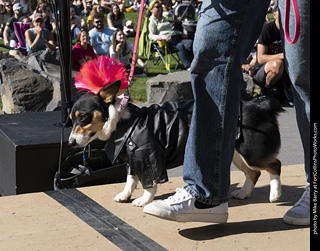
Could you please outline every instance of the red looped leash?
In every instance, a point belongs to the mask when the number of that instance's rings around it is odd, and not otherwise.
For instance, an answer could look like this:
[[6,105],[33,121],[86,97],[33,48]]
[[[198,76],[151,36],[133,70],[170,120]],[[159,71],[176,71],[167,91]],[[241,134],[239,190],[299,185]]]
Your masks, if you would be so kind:
[[130,72],[128,78],[128,83],[127,92],[117,97],[121,100],[120,104],[120,108],[119,117],[121,118],[128,103],[130,99],[131,93],[130,95],[130,90],[133,81],[135,68],[137,56],[137,51],[139,38],[141,25],[142,17],[144,9],[144,0],[141,0],[140,5],[140,9],[137,28],[136,34],[134,47]]
[[[285,24],[284,29],[285,35],[287,42],[291,44],[295,44],[298,40],[300,33],[300,18],[298,6],[297,1],[298,0],[286,0],[285,7]],[[292,1],[293,11],[294,9],[295,23],[295,31],[294,35],[293,40],[291,40],[289,31],[289,27],[290,9],[290,5],[291,1]]]
[[140,4],[140,8],[138,22],[136,34],[134,48],[132,57],[132,61],[131,68],[128,79],[129,83],[128,88],[130,88],[131,87],[134,76],[135,67],[136,63],[137,55],[138,42],[139,40],[140,30],[142,19],[142,17],[144,9],[144,0],[141,0]]

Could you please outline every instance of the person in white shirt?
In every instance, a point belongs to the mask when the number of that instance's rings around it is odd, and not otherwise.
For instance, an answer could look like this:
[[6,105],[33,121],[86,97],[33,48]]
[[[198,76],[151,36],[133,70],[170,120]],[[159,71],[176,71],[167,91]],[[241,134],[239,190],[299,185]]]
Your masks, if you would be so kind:
[[[116,30],[113,35],[112,42],[112,43],[109,50],[110,56],[118,59],[124,64],[127,69],[128,74],[129,73],[131,68],[131,63],[130,56],[133,55],[134,46],[133,45],[130,41],[126,41],[126,38],[122,30]],[[136,62],[141,66],[136,66],[135,69],[135,76],[141,76],[139,77],[146,76],[141,74],[147,74],[147,68],[143,61],[138,57]]]
[[93,17],[93,22],[94,28],[89,31],[90,41],[93,47],[96,54],[99,55],[108,55],[109,51],[109,48],[112,41],[113,30],[110,29],[104,26],[103,17],[103,15],[97,15]]

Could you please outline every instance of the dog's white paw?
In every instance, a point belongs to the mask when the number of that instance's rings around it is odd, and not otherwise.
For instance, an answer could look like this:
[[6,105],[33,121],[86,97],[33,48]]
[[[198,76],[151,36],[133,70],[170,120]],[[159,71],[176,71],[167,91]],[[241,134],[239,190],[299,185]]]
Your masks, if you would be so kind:
[[249,194],[245,191],[242,189],[238,189],[240,190],[236,190],[232,192],[230,193],[232,194],[230,194],[233,198],[242,200],[247,198],[249,197],[251,193]]
[[139,198],[136,199],[131,203],[135,206],[139,207],[143,207],[148,204],[151,203],[155,196],[157,188],[157,185],[154,186],[154,187],[146,189],[144,189],[144,195]]
[[281,188],[280,191],[270,192],[269,200],[270,202],[274,202],[278,200],[281,196],[282,192],[281,194]]
[[270,174],[271,181],[270,182],[270,191],[269,200],[270,202],[274,202],[278,200],[281,196],[282,192],[281,185],[280,177],[281,176],[277,175]]
[[136,199],[132,202],[132,205],[139,207],[143,207],[151,202],[152,200],[144,198],[144,196],[141,197]]
[[124,191],[120,193],[114,197],[114,201],[116,202],[123,203],[121,202],[126,202],[130,199],[131,195],[131,194]]
[[281,194],[281,183],[280,176],[278,175],[270,174],[270,191],[269,200],[270,202],[274,202],[276,201],[280,198]]

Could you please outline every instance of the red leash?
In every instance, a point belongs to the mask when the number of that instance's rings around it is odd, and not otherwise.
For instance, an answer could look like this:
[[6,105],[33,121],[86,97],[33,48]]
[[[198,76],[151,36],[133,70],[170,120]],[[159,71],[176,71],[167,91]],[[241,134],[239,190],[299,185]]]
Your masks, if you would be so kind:
[[134,76],[135,66],[136,65],[137,53],[138,43],[140,34],[140,30],[142,18],[143,13],[144,9],[144,0],[141,0],[140,7],[138,22],[136,34],[135,40],[134,49],[132,57],[132,61],[130,73],[128,79],[129,84],[128,85],[128,89],[131,87]]
[[137,28],[135,40],[134,49],[132,57],[132,60],[130,72],[128,79],[128,81],[127,92],[117,97],[120,99],[121,99],[120,106],[121,110],[120,108],[119,117],[121,118],[126,107],[130,99],[131,94],[130,93],[130,88],[132,85],[133,80],[137,56],[137,51],[139,39],[142,17],[144,9],[144,0],[141,0],[140,10],[139,15]]
[[[285,23],[284,30],[286,39],[288,43],[293,44],[297,42],[300,34],[300,18],[298,6],[297,1],[298,0],[286,0],[285,7]],[[295,23],[295,32],[293,40],[291,40],[289,31],[289,27],[290,9],[290,5],[291,1],[292,1],[293,11],[294,9]]]

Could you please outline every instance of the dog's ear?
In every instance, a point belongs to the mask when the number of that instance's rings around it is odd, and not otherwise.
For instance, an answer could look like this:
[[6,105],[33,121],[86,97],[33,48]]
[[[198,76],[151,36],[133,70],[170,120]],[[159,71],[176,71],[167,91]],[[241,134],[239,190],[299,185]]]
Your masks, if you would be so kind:
[[121,80],[116,80],[116,81],[109,85],[103,88],[99,91],[98,96],[103,99],[105,103],[109,103],[113,101],[113,100],[116,96],[120,89],[121,85]]

